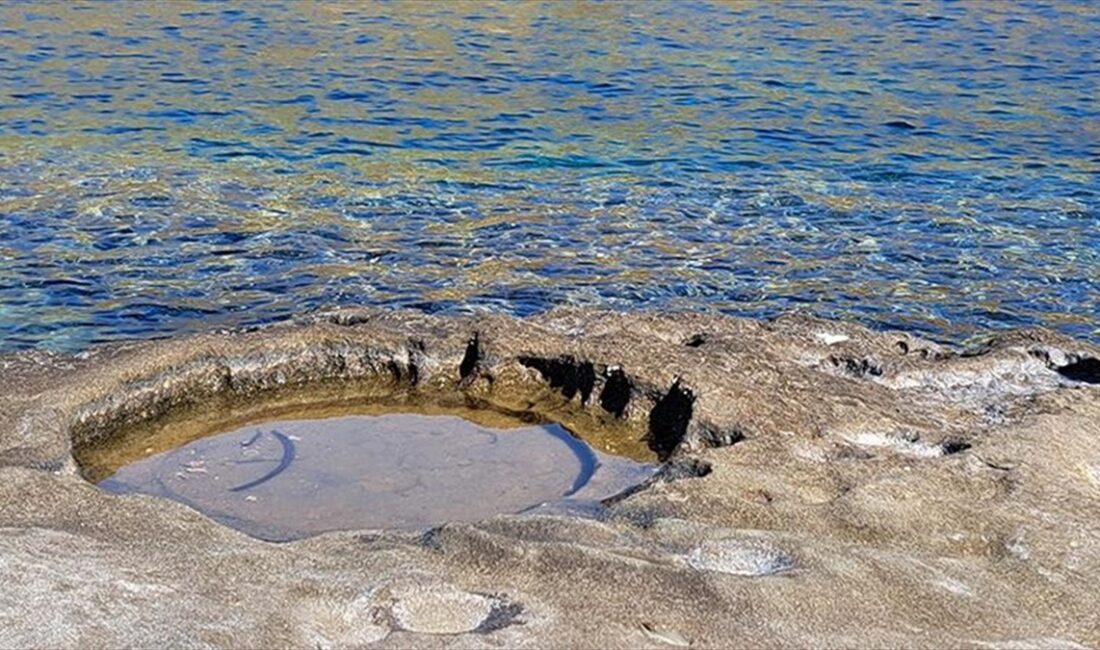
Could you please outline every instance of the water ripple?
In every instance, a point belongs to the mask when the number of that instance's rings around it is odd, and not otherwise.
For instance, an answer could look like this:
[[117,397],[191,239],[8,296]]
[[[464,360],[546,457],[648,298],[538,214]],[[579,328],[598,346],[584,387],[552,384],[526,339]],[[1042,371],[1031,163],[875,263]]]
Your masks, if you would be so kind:
[[527,315],[564,303],[620,308],[701,309],[766,317],[792,308],[955,340],[988,328],[1041,325],[1100,341],[1100,108],[1100,17],[1089,2],[945,3],[567,3],[251,4],[225,9],[202,2],[132,5],[4,3],[0,14],[0,348],[79,349],[99,341],[262,323],[333,304],[377,304],[446,312],[493,310]]

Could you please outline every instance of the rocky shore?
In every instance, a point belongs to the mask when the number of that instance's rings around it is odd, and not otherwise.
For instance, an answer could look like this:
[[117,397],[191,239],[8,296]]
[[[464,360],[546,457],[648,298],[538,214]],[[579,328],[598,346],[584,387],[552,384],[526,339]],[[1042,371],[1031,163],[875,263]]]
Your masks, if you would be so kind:
[[[412,312],[343,310],[261,329],[101,347],[73,356],[34,352],[0,356],[0,647],[358,647],[905,647],[1056,648],[1100,645],[1100,348],[1040,329],[1001,334],[962,350],[907,335],[794,316],[763,322],[723,317],[560,310],[536,317],[438,317]],[[146,496],[105,494],[85,479],[80,459],[102,447],[142,440],[149,424],[223,417],[320,399],[413,408],[460,406],[561,423],[602,451],[666,463],[658,478],[585,512],[500,517],[417,532],[351,531],[282,544],[263,542],[217,524],[185,506]]]

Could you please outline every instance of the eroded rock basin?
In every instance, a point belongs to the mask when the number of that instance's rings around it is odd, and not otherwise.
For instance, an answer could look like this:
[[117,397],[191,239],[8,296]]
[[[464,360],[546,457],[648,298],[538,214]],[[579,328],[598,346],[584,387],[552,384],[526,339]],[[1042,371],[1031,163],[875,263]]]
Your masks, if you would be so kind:
[[[94,349],[75,356],[34,353],[0,356],[0,647],[798,647],[1100,648],[1096,595],[1100,585],[1100,386],[1095,370],[1100,347],[1039,330],[1006,333],[965,348],[945,346],[901,332],[874,332],[849,324],[794,317],[765,322],[689,314],[627,314],[564,309],[525,320],[489,315],[462,318],[364,309],[313,315],[285,325]],[[144,494],[113,494],[95,485],[131,462],[165,453],[161,474],[179,491],[225,482],[237,508],[271,506],[259,491],[288,482],[324,449],[304,431],[287,430],[290,422],[394,415],[462,417],[474,431],[501,430],[493,444],[480,432],[450,455],[424,447],[412,470],[452,491],[471,488],[461,473],[447,480],[435,471],[459,471],[467,452],[479,463],[509,443],[509,458],[556,458],[554,473],[532,464],[500,494],[480,494],[462,503],[492,500],[494,513],[414,531],[369,522],[281,544],[246,535],[181,503]],[[561,500],[577,483],[585,464],[553,430],[557,422],[600,454],[661,465],[656,475],[622,494],[580,508],[555,506],[589,498],[583,490]],[[399,456],[375,439],[385,470],[341,473],[393,498],[406,489]],[[227,454],[188,459],[187,444],[219,442]],[[242,451],[256,445],[255,462],[225,470],[220,461],[254,460]],[[543,487],[502,505],[535,476]],[[521,424],[544,446],[523,442]],[[310,513],[290,520],[300,535]],[[293,459],[283,468],[287,442],[295,443]]]
[[220,522],[261,539],[283,541],[335,530],[384,529],[415,529],[561,505],[563,501],[589,502],[608,497],[648,479],[657,467],[598,453],[557,424],[527,425],[498,416],[496,420],[512,428],[490,428],[453,415],[394,414],[268,420],[199,439],[159,454],[147,446],[133,462],[119,449],[90,454],[85,461],[98,472],[109,471],[111,463],[127,462],[98,484],[110,493],[142,493],[168,498],[190,506]]

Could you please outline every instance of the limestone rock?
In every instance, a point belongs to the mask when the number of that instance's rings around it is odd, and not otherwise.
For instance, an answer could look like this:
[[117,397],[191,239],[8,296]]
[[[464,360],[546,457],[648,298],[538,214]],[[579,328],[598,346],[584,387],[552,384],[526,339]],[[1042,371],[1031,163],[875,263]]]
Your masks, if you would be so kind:
[[[1039,329],[1001,334],[974,348],[958,349],[906,335],[794,316],[764,322],[696,314],[631,314],[564,309],[522,320],[503,316],[450,317],[367,309],[317,314],[263,329],[103,347],[75,356],[20,352],[0,359],[0,647],[682,647],[1100,647],[1100,444],[1100,348]],[[263,542],[223,526],[180,504],[145,496],[106,494],[81,477],[80,462],[90,448],[143,434],[148,423],[261,411],[319,397],[392,405],[433,403],[471,405],[560,422],[604,452],[667,460],[664,470],[639,488],[587,508],[502,517],[422,531],[348,531],[281,544]]]

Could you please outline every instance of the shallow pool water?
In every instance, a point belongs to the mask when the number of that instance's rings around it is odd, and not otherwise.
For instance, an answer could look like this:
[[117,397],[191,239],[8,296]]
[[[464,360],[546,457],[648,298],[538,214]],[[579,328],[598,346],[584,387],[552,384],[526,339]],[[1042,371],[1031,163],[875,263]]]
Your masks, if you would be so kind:
[[1100,286],[1100,11],[1090,2],[761,2],[265,3],[3,3],[0,7],[0,348],[80,349],[100,341],[263,323],[331,304],[374,304],[446,312],[491,310],[527,315],[562,303],[622,308],[705,309],[759,317],[797,308],[956,340],[984,329],[1039,324],[1099,340]]
[[503,513],[585,506],[635,486],[653,474],[656,466],[598,453],[557,424],[494,430],[454,416],[391,414],[263,422],[205,438],[127,464],[99,483],[101,488],[114,493],[143,493],[172,499],[188,505],[225,524],[266,540],[288,540],[334,530],[384,529],[420,529],[448,522],[472,521]]

